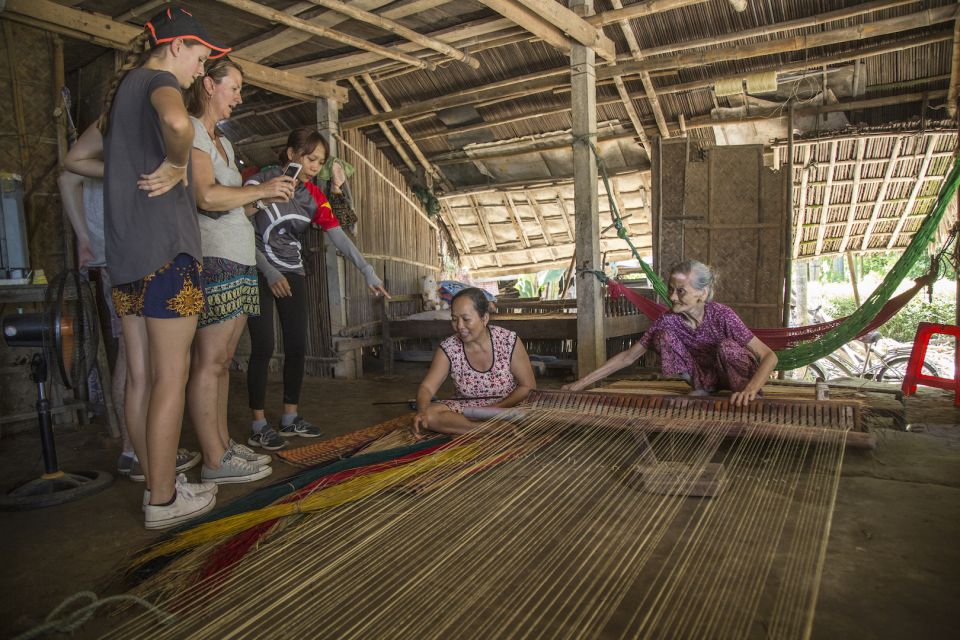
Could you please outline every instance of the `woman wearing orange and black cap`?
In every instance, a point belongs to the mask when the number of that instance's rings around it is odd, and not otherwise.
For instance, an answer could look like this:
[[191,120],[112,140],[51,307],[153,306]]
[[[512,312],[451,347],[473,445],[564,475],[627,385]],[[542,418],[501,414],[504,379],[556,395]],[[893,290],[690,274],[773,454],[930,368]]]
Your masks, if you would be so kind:
[[202,75],[205,60],[223,55],[230,49],[214,44],[198,21],[182,9],[168,8],[147,22],[144,33],[132,42],[131,52],[107,93],[99,126],[104,136],[106,258],[117,312],[121,319],[130,366],[125,409],[128,424],[144,424],[146,458],[145,526],[149,529],[168,528],[214,508],[214,489],[200,485],[189,485],[176,477],[175,462],[183,412],[190,347],[204,302],[201,274],[202,255],[195,200],[186,180],[194,131],[180,93]]

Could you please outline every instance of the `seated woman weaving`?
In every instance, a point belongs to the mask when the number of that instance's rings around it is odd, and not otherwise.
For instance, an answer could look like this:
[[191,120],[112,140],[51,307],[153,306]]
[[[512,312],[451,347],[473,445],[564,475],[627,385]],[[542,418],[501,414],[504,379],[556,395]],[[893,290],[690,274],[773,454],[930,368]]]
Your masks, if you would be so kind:
[[726,306],[712,301],[715,285],[715,275],[709,267],[695,260],[687,260],[670,269],[669,290],[672,309],[658,318],[638,342],[629,349],[613,357],[598,369],[564,388],[568,390],[580,390],[636,361],[651,348],[659,354],[664,375],[682,377],[694,387],[690,395],[706,395],[724,389],[733,391],[731,404],[742,406],[757,398],[765,382],[777,365],[777,355],[750,331],[733,310]]
[[[419,436],[421,428],[448,434],[463,434],[478,426],[463,415],[463,408],[485,406],[510,407],[522,402],[536,385],[532,367],[524,347],[515,332],[490,324],[489,304],[483,291],[477,288],[466,288],[452,298],[451,315],[453,328],[456,333],[443,341],[435,354],[429,370],[419,387],[417,397],[417,413],[414,424],[414,433]],[[452,375],[458,392],[457,399],[430,402],[449,374]]]

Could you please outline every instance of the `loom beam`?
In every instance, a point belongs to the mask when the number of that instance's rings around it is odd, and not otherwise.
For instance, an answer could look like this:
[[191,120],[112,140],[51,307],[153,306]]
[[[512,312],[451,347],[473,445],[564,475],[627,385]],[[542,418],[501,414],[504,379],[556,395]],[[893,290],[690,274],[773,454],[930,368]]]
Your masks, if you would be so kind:
[[516,408],[479,407],[465,410],[465,415],[470,419],[516,421],[526,416],[531,410],[544,409],[567,412],[571,424],[595,424],[597,416],[602,416],[610,426],[650,432],[696,433],[719,427],[725,437],[750,437],[783,438],[804,442],[832,442],[837,440],[837,430],[846,430],[846,446],[863,449],[875,449],[876,437],[862,430],[859,404],[841,401],[815,401],[776,399],[763,399],[742,407],[732,406],[727,398],[647,395],[623,395],[591,392],[583,393],[537,391],[531,393],[526,404]]

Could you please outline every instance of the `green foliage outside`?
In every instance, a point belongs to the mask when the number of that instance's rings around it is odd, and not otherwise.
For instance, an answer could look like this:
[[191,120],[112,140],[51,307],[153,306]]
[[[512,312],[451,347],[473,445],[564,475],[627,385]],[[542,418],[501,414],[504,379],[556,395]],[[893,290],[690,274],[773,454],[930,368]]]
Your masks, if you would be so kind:
[[560,281],[565,271],[564,269],[550,269],[534,274],[526,274],[519,276],[515,285],[520,297],[536,297],[543,296],[548,298],[557,293],[551,290],[551,285],[557,285]]
[[[869,273],[875,273],[883,277],[889,272],[900,256],[896,252],[866,254],[855,258],[859,279],[864,279]],[[819,280],[823,283],[836,283],[849,281],[846,258],[836,257],[819,260],[820,272]],[[918,278],[929,271],[930,265],[930,257],[929,254],[916,262],[908,273],[906,278],[913,279]],[[951,279],[955,277],[953,270],[948,261],[943,261],[942,266],[941,278]]]
[[[927,301],[925,291],[922,291],[892,318],[878,329],[882,335],[897,341],[907,343],[912,343],[919,322],[928,322],[948,324],[953,324],[955,320],[954,301],[935,296],[932,303]],[[833,318],[837,318],[849,315],[857,308],[853,296],[844,296],[828,300],[825,307],[826,314]]]

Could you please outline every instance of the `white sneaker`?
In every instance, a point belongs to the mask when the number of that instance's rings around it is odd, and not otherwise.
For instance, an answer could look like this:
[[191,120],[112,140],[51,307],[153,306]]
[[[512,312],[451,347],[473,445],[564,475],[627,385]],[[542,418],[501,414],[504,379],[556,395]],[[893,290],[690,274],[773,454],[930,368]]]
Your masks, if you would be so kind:
[[163,529],[178,525],[211,511],[216,503],[216,497],[210,492],[194,493],[189,487],[189,483],[176,483],[175,488],[174,500],[172,504],[164,506],[148,504],[144,509],[145,528],[149,530]]
[[[185,475],[181,473],[176,478],[176,485],[183,485],[194,494],[207,493],[214,495],[218,494],[218,485],[210,482],[189,483]],[[151,493],[149,489],[144,489],[142,506],[144,510],[149,503]]]
[[266,466],[272,463],[272,457],[267,454],[261,454],[257,453],[250,448],[237,442],[231,438],[229,442],[229,450],[237,457],[257,466]]
[[272,467],[268,466],[263,467],[255,465],[235,455],[229,448],[224,454],[219,468],[213,469],[204,465],[201,474],[202,480],[206,482],[221,483],[242,483],[255,481],[268,476],[272,473]]

